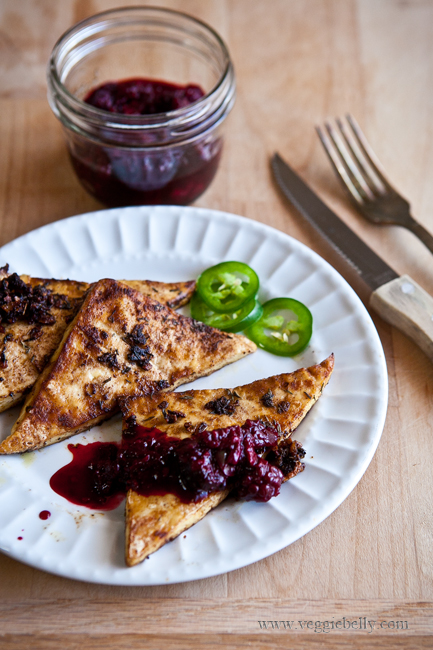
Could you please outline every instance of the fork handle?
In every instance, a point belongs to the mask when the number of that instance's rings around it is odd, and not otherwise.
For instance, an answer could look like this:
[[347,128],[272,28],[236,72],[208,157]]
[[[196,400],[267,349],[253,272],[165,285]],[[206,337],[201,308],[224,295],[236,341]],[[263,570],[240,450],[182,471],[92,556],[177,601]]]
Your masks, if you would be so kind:
[[422,241],[429,250],[433,253],[433,237],[421,224],[411,217],[411,221],[405,227],[410,230],[414,234]]
[[433,362],[433,298],[406,274],[383,285],[373,292],[370,298],[370,306],[386,321],[397,328],[416,343]]

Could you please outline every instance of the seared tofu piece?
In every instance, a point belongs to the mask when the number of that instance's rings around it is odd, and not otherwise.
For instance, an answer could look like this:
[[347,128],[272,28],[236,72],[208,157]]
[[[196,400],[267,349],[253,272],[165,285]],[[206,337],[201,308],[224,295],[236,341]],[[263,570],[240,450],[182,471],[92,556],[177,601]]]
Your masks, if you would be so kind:
[[108,418],[118,411],[118,399],[122,397],[151,395],[208,374],[256,350],[256,346],[244,336],[224,333],[180,314],[120,282],[106,279],[98,282],[90,289],[79,312],[64,334],[62,341],[49,364],[39,377],[32,391],[26,400],[11,434],[0,445],[0,453],[17,453],[40,448],[86,430]]
[[[162,395],[150,395],[123,400],[122,405],[124,430],[128,428],[131,421],[149,428],[154,427],[176,438],[190,437],[194,431],[205,426],[210,431],[235,425],[242,426],[248,420],[261,420],[268,421],[281,430],[281,442],[287,440],[319,398],[333,371],[334,359],[332,355],[320,364],[260,380],[234,389],[194,390],[183,392],[166,392]],[[136,565],[157,550],[196,523],[226,498],[228,491],[215,492],[197,502],[185,503],[176,495],[168,494],[161,496],[143,496],[131,490],[127,493],[126,508],[126,562],[128,566]],[[302,470],[301,463],[296,463],[289,473],[283,471],[287,479]],[[183,415],[171,418],[171,413]],[[162,399],[164,408],[160,409]]]
[[[56,296],[60,296],[62,300],[55,300],[49,311],[54,322],[42,324],[33,322],[29,323],[22,319],[12,323],[0,325],[0,412],[18,404],[34,385],[40,373],[47,364],[58,346],[67,327],[78,311],[91,284],[69,280],[44,279],[21,275],[21,280],[31,288],[42,287]],[[187,303],[195,290],[195,281],[172,283],[149,281],[129,280],[123,282],[134,289],[174,309]],[[0,282],[8,278],[10,274],[3,267],[0,271]]]
[[62,296],[61,300],[49,308],[49,313],[52,317],[52,323],[31,323],[21,320],[11,323],[3,323],[0,327],[0,412],[18,404],[35,383],[41,372],[47,364],[59,344],[68,325],[73,319],[81,305],[85,294],[88,289],[89,284],[72,281],[45,280],[23,276],[24,283],[32,287],[42,287],[57,296]]

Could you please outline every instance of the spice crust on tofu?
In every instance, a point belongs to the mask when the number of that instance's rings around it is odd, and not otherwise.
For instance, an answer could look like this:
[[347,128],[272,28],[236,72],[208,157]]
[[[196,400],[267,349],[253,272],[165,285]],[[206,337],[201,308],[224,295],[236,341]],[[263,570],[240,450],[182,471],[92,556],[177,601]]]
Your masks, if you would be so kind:
[[32,391],[26,400],[10,436],[0,444],[0,453],[17,453],[39,448],[86,430],[108,418],[118,411],[118,401],[120,397],[151,395],[208,374],[255,351],[256,345],[241,335],[224,333],[178,313],[121,282],[106,279],[98,282],[90,288],[79,312],[67,329],[60,344],[51,361],[39,377]]
[[[64,280],[36,278],[25,275],[10,274],[6,265],[0,269],[0,413],[20,403],[33,386],[58,346],[67,327],[78,311],[91,284],[72,280]],[[172,283],[149,281],[129,280],[123,282],[135,289],[174,309],[187,303],[195,290],[195,281]]]

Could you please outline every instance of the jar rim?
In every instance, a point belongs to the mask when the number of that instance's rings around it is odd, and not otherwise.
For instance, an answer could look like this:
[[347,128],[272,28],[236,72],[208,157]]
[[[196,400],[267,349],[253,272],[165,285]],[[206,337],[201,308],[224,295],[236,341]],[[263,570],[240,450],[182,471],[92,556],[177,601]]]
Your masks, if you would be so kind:
[[[162,127],[173,127],[197,122],[206,112],[204,104],[214,100],[219,105],[218,97],[222,88],[229,78],[234,75],[231,59],[225,42],[213,28],[203,21],[184,12],[168,8],[148,5],[149,6],[130,6],[111,9],[95,14],[77,23],[64,32],[56,42],[51,53],[48,65],[48,74],[49,80],[58,96],[58,100],[77,116],[88,118],[96,124],[103,120],[107,127],[116,128],[154,130]],[[217,43],[224,58],[225,66],[216,84],[197,101],[184,107],[167,112],[148,115],[128,115],[108,112],[88,104],[69,91],[61,80],[58,70],[56,58],[60,50],[73,36],[92,24],[97,24],[108,17],[132,15],[133,12],[144,15],[159,14],[177,16],[200,27],[212,35]]]

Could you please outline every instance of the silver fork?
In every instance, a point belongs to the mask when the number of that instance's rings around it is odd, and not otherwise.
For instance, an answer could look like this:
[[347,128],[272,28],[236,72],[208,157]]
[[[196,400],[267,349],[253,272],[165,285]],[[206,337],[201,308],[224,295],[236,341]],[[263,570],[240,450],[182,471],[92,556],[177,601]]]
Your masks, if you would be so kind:
[[339,179],[349,194],[358,211],[372,223],[386,225],[398,225],[406,228],[413,232],[427,247],[433,254],[433,236],[411,216],[409,203],[392,186],[387,179],[382,166],[369,144],[356,121],[352,116],[346,115],[346,122],[339,118],[335,120],[337,128],[327,121],[324,128],[316,127],[320,139]]

